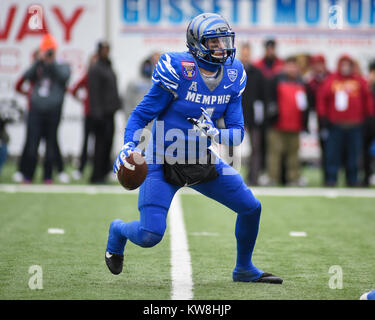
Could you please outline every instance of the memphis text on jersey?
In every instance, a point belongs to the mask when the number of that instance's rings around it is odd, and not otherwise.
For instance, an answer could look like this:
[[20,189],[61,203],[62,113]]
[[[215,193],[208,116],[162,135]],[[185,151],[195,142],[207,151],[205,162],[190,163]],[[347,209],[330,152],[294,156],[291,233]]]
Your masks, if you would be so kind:
[[230,94],[222,95],[210,95],[200,94],[196,92],[197,82],[193,81],[185,97],[185,100],[192,102],[201,104],[206,105],[221,104],[225,104],[229,103],[231,96]]

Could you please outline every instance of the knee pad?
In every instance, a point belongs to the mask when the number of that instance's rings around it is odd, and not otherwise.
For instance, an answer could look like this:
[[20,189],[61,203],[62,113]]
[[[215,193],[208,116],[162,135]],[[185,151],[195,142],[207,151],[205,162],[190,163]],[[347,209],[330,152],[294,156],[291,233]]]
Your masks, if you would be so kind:
[[140,241],[139,245],[144,248],[147,248],[152,247],[159,243],[162,240],[163,236],[164,235],[161,235],[144,230],[142,230],[140,236]]

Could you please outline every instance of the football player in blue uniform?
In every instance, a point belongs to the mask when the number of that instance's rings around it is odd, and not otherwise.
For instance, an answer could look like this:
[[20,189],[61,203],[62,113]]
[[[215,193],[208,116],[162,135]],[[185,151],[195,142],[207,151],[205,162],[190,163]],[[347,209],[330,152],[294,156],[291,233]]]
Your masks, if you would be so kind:
[[375,289],[371,291],[363,294],[360,298],[360,300],[375,300]]
[[[106,265],[114,275],[122,272],[125,246],[128,240],[142,247],[153,247],[161,241],[165,232],[167,215],[173,196],[182,186],[189,186],[202,194],[219,202],[237,213],[235,228],[235,235],[237,242],[237,256],[236,263],[232,276],[234,281],[251,282],[282,283],[281,278],[261,270],[252,264],[252,255],[258,232],[261,210],[261,204],[244,182],[240,174],[214,154],[209,148],[212,143],[231,145],[239,145],[243,139],[244,127],[241,103],[241,96],[246,84],[246,74],[240,61],[235,59],[234,34],[226,20],[218,14],[206,13],[194,17],[187,29],[187,43],[188,51],[166,53],[161,56],[153,72],[153,86],[132,113],[127,123],[124,138],[124,145],[114,164],[115,174],[126,157],[136,149],[141,130],[150,122],[154,120],[152,134],[146,153],[148,168],[147,176],[139,191],[138,207],[140,214],[140,220],[127,222],[118,219],[111,222],[105,256]],[[225,122],[225,129],[216,128],[215,123],[222,116]]]

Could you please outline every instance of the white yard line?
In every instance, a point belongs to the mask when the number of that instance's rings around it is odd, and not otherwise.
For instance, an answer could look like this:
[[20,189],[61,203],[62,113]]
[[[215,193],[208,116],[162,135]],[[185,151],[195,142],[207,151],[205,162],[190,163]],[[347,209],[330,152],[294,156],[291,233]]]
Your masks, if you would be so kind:
[[64,234],[65,232],[65,230],[60,228],[49,228],[47,232],[50,234]]
[[291,231],[289,234],[289,236],[294,237],[306,237],[307,235],[307,233],[303,231]]
[[[283,187],[254,187],[249,186],[255,196],[279,196],[286,197],[290,196],[313,197],[325,197],[329,198],[344,197],[375,197],[375,189],[357,188],[315,188],[303,187],[299,188]],[[139,190],[127,191],[119,185],[53,185],[33,184],[29,185],[15,184],[0,184],[0,192],[15,193],[21,192],[26,193],[73,193],[90,194],[94,195],[99,194],[137,194]],[[189,188],[184,188],[179,191],[182,194],[199,194],[199,193]]]
[[172,285],[171,300],[191,300],[193,297],[193,288],[192,271],[191,260],[189,252],[187,237],[184,222],[183,212],[179,194],[176,194],[171,204],[168,215],[171,240],[171,271]]

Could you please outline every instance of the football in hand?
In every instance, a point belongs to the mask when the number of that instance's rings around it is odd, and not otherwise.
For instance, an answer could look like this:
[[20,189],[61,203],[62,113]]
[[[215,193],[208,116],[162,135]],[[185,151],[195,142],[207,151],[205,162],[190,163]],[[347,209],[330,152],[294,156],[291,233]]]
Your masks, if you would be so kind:
[[117,177],[120,183],[125,189],[129,190],[133,190],[138,188],[142,184],[146,177],[148,169],[147,164],[144,158],[140,153],[136,152],[132,152],[125,160],[124,164],[120,165],[120,167],[117,173]]

